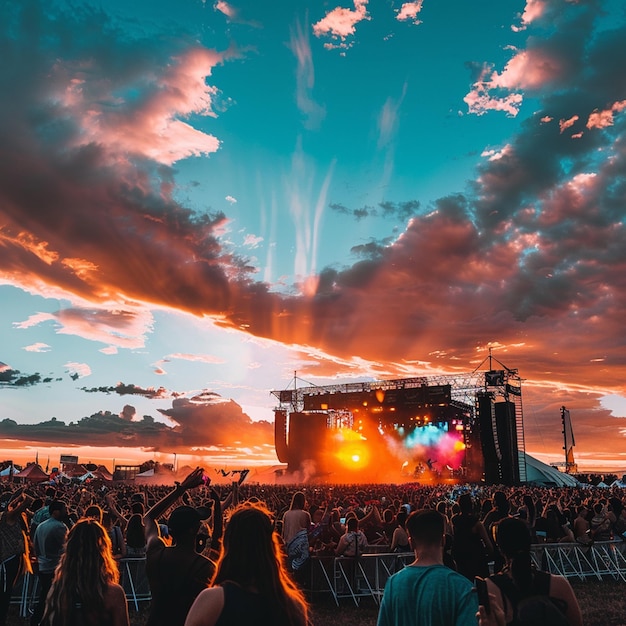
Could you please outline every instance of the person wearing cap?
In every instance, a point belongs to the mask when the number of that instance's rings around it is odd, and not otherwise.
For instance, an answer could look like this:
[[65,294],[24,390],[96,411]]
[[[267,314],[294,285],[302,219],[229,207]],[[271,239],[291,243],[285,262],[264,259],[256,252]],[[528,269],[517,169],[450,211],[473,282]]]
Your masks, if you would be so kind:
[[167,546],[160,536],[157,520],[188,490],[204,484],[204,471],[200,468],[196,468],[172,491],[153,506],[144,516],[147,544],[146,569],[152,597],[147,626],[183,626],[188,612],[196,597],[209,583],[215,572],[215,563],[196,551],[196,538],[202,519],[201,513],[194,507],[185,505],[176,507],[170,515],[168,522],[169,533],[173,540],[173,545]]

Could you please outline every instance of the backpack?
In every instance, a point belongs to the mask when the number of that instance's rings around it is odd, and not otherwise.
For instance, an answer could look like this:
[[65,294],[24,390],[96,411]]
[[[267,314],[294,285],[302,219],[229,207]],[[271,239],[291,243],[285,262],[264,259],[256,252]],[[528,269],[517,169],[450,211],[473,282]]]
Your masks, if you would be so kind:
[[550,574],[542,571],[534,571],[532,587],[529,593],[521,592],[510,577],[502,573],[490,577],[491,581],[501,590],[505,605],[505,612],[507,602],[511,603],[513,611],[513,620],[506,626],[570,626],[565,614],[567,607],[564,601],[549,596],[550,582]]

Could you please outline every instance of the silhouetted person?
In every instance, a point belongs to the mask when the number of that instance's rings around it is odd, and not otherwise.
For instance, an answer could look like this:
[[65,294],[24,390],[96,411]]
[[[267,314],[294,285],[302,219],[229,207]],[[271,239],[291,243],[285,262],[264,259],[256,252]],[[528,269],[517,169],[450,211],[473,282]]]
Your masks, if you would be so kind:
[[410,543],[415,553],[415,562],[388,578],[378,616],[377,626],[464,626],[475,624],[478,605],[476,598],[472,591],[472,584],[464,577],[443,564],[444,528],[444,517],[435,510],[424,510],[410,514],[406,523]]
[[214,626],[219,623],[225,626],[308,626],[308,608],[302,593],[291,579],[283,564],[280,541],[267,510],[257,505],[240,505],[232,515],[226,528],[223,550],[212,587],[203,591],[195,601],[185,622],[185,626]]
[[151,508],[145,515],[147,546],[147,558],[146,569],[151,591],[152,598],[147,626],[183,626],[187,614],[196,597],[209,583],[215,572],[215,565],[211,560],[196,552],[196,538],[201,522],[201,515],[195,508],[188,506],[179,506],[171,514],[168,521],[169,533],[173,539],[173,545],[168,547],[160,537],[157,520],[170,506],[188,490],[203,485],[203,469],[197,468],[179,485]]
[[69,532],[66,544],[47,599],[42,623],[46,626],[130,626],[125,592],[119,584],[119,573],[117,564],[112,554],[111,543],[104,527],[93,518],[83,518],[76,523]]
[[50,517],[37,526],[33,540],[34,552],[37,557],[38,569],[37,573],[39,584],[38,600],[33,614],[30,621],[31,626],[38,626],[43,614],[46,597],[52,583],[55,569],[60,560],[68,530],[64,520],[67,514],[66,504],[57,500],[50,503],[49,508]]
[[34,500],[20,489],[7,503],[6,509],[0,513],[0,559],[2,570],[2,577],[0,581],[0,625],[5,626],[12,591],[20,575],[25,571],[30,571],[30,562],[28,556],[28,540],[26,534],[27,525],[23,513]]
[[[499,523],[496,530],[497,545],[505,560],[505,567],[501,572],[487,579],[487,585],[490,602],[490,614],[486,613],[485,608],[480,606],[480,626],[498,626],[516,623],[518,619],[539,626],[561,624],[566,621],[570,626],[582,626],[582,615],[574,593],[567,579],[537,570],[532,564],[531,553],[531,534],[524,521],[514,518],[506,518]],[[539,601],[534,609],[531,600],[543,596],[554,599],[543,606]],[[528,618],[524,616],[523,611],[528,611]],[[524,600],[531,603],[524,606]]]

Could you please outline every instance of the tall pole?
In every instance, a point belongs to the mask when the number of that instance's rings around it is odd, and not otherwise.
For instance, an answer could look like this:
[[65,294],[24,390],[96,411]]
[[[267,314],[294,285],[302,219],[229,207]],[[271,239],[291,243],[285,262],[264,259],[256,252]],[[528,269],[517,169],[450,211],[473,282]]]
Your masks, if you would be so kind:
[[567,442],[567,438],[565,420],[565,415],[566,407],[562,405],[561,410],[562,432],[564,439],[564,443],[563,448],[565,456],[565,472],[568,473],[568,459]]

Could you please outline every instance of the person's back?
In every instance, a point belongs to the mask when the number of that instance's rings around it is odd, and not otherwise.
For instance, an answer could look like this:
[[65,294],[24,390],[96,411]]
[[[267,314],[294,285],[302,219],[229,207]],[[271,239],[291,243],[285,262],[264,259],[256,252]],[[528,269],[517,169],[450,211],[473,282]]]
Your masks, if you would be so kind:
[[500,523],[497,529],[497,545],[505,559],[505,566],[502,571],[486,580],[490,609],[489,615],[484,606],[480,607],[480,626],[494,626],[504,624],[508,626],[559,626],[564,623],[573,626],[582,626],[582,615],[574,593],[567,579],[536,570],[532,563],[531,554],[531,535],[525,524],[520,519],[508,518]]
[[148,542],[146,569],[152,597],[149,617],[147,622],[147,626],[167,626],[182,625],[190,608],[198,594],[207,587],[215,571],[215,564],[209,559],[195,551],[195,537],[200,524],[199,514],[192,507],[180,506],[171,514],[168,524],[169,530],[177,544],[170,547],[165,545],[160,538]]
[[308,607],[301,590],[296,586],[293,579],[287,574],[278,537],[274,532],[272,520],[267,510],[256,505],[240,505],[231,516],[225,531],[223,548],[213,586],[203,591],[196,599],[185,621],[186,626],[309,626]]
[[225,582],[221,585],[224,595],[224,605],[215,625],[216,626],[239,626],[244,625],[249,626],[255,624],[272,624],[272,619],[267,599],[264,595],[257,592],[246,589],[235,583],[231,582]]
[[287,546],[297,534],[303,529],[309,531],[311,524],[311,518],[309,512],[304,510],[305,502],[305,497],[303,492],[297,492],[293,495],[290,508],[283,516],[282,537]]
[[472,591],[472,586],[467,579],[444,565],[421,566],[414,564],[408,566],[390,578],[385,588],[385,594],[389,599],[383,599],[378,619],[378,626],[455,626],[475,623],[475,614],[477,610],[477,603]]
[[76,523],[69,532],[61,560],[56,570],[51,589],[46,598],[45,609],[42,622],[42,626],[128,626],[129,620],[125,592],[119,584],[119,571],[111,550],[111,544],[105,529],[98,521],[92,518],[83,518]]
[[188,611],[199,593],[206,588],[215,571],[214,563],[202,555],[189,551],[163,545],[149,546],[147,556],[146,570],[152,597],[149,617],[147,622],[147,626],[167,626],[175,624],[183,624]]
[[413,563],[389,578],[386,585],[378,616],[378,626],[463,626],[474,624],[478,604],[470,582],[458,573],[443,565],[444,518],[437,511],[428,510],[410,514],[406,524],[411,544],[415,552],[416,559]]
[[590,522],[591,531],[594,541],[609,541],[611,538],[611,522],[604,509],[602,503],[596,503],[593,508],[594,514]]

